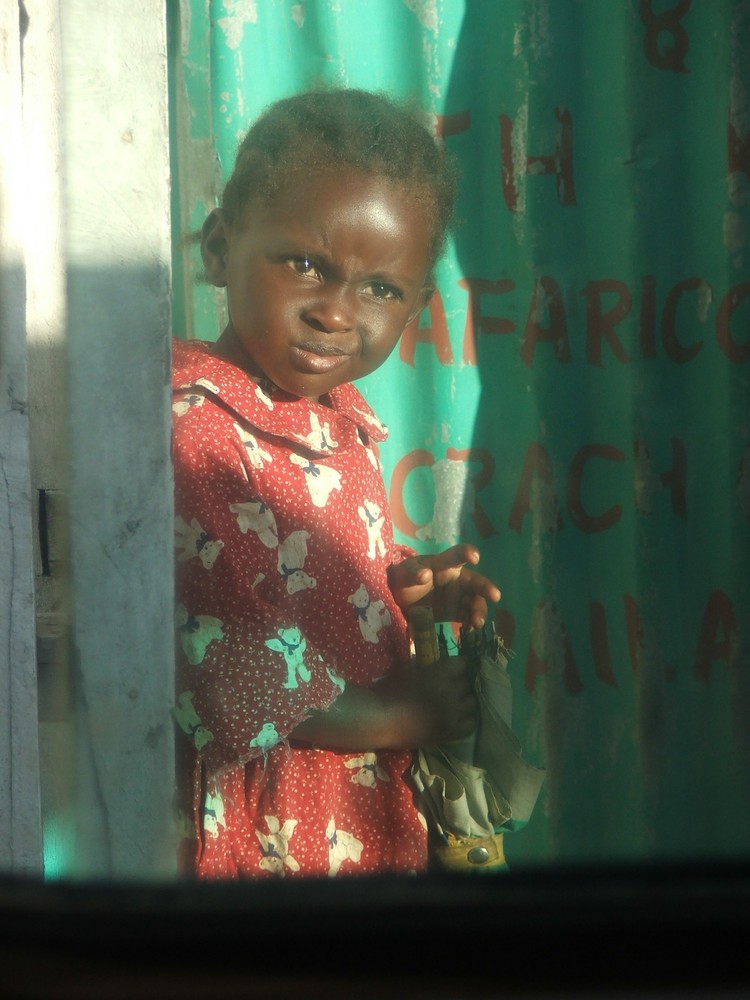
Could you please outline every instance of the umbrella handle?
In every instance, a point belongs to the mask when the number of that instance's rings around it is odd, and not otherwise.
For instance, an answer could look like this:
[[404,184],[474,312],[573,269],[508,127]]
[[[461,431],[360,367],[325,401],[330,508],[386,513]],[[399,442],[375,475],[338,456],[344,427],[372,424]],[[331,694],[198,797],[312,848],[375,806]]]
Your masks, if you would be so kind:
[[428,607],[415,606],[410,609],[409,619],[415,651],[415,660],[418,665],[429,665],[439,660],[439,651],[432,610]]

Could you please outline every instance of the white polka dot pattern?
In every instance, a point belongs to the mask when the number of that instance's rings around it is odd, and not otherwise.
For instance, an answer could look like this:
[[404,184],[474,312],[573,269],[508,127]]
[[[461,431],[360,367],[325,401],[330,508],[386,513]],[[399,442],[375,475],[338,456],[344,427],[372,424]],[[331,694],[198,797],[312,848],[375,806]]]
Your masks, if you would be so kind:
[[387,433],[354,385],[336,388],[322,405],[261,387],[230,363],[213,355],[207,343],[174,341],[174,457],[177,579],[177,674],[176,715],[179,728],[178,803],[185,817],[193,817],[198,839],[185,843],[185,867],[206,878],[368,874],[425,870],[426,837],[409,782],[410,752],[340,752],[294,744],[289,734],[311,711],[328,708],[348,683],[367,685],[409,656],[408,627],[388,588],[387,567],[408,552],[394,543],[376,445]]

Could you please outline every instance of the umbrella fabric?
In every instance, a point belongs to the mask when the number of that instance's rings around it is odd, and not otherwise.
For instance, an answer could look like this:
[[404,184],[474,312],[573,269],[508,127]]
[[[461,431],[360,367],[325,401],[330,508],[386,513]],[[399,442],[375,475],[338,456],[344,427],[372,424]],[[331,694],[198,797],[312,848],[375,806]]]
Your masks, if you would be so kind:
[[[493,628],[488,636],[487,631],[462,633],[460,648],[475,664],[475,688],[479,709],[478,729],[466,740],[445,745],[421,748],[415,754],[412,776],[431,817],[434,836],[433,856],[437,867],[455,870],[479,867],[502,868],[505,864],[502,842],[502,832],[518,830],[527,823],[535,806],[546,771],[523,760],[520,741],[511,729],[512,691],[507,669],[508,652]],[[439,643],[445,648],[441,633]],[[424,636],[425,625],[419,626]],[[418,636],[415,628],[415,648]]]

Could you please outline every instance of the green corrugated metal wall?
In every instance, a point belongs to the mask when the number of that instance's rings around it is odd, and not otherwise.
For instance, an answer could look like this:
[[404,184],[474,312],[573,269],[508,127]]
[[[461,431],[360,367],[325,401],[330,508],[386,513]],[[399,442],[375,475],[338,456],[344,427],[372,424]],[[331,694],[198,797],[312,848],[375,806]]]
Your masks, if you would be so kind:
[[180,238],[200,224],[228,173],[238,139],[258,112],[273,100],[321,81],[418,96],[463,167],[460,228],[438,273],[439,297],[384,367],[360,386],[392,432],[383,454],[398,538],[427,552],[462,539],[481,545],[484,568],[504,589],[496,620],[513,649],[514,724],[530,761],[547,766],[546,786],[528,827],[507,839],[510,863],[745,854],[750,846],[750,156],[750,2],[744,0],[203,0],[170,4],[175,250],[175,319],[177,335],[215,339],[223,323],[221,298],[194,282],[195,254]]

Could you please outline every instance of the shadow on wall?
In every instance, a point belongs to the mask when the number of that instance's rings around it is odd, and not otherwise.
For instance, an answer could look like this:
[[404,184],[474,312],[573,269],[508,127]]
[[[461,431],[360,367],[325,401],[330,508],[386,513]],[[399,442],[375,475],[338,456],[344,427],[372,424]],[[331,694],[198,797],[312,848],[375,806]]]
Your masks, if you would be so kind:
[[663,16],[658,45],[649,4],[613,10],[595,5],[524,7],[515,21],[504,6],[482,0],[467,6],[445,106],[444,133],[464,170],[457,249],[467,314],[462,363],[476,366],[481,384],[468,473],[479,487],[469,528],[505,592],[497,625],[513,648],[514,726],[529,757],[547,766],[546,784],[532,822],[519,836],[507,839],[511,860],[606,861],[610,859],[746,856],[750,847],[750,739],[742,722],[750,706],[750,647],[740,625],[750,618],[750,588],[745,555],[750,549],[750,416],[746,383],[750,264],[728,256],[721,231],[728,202],[727,122],[740,70],[750,84],[750,44],[729,4],[723,17],[682,4]]

